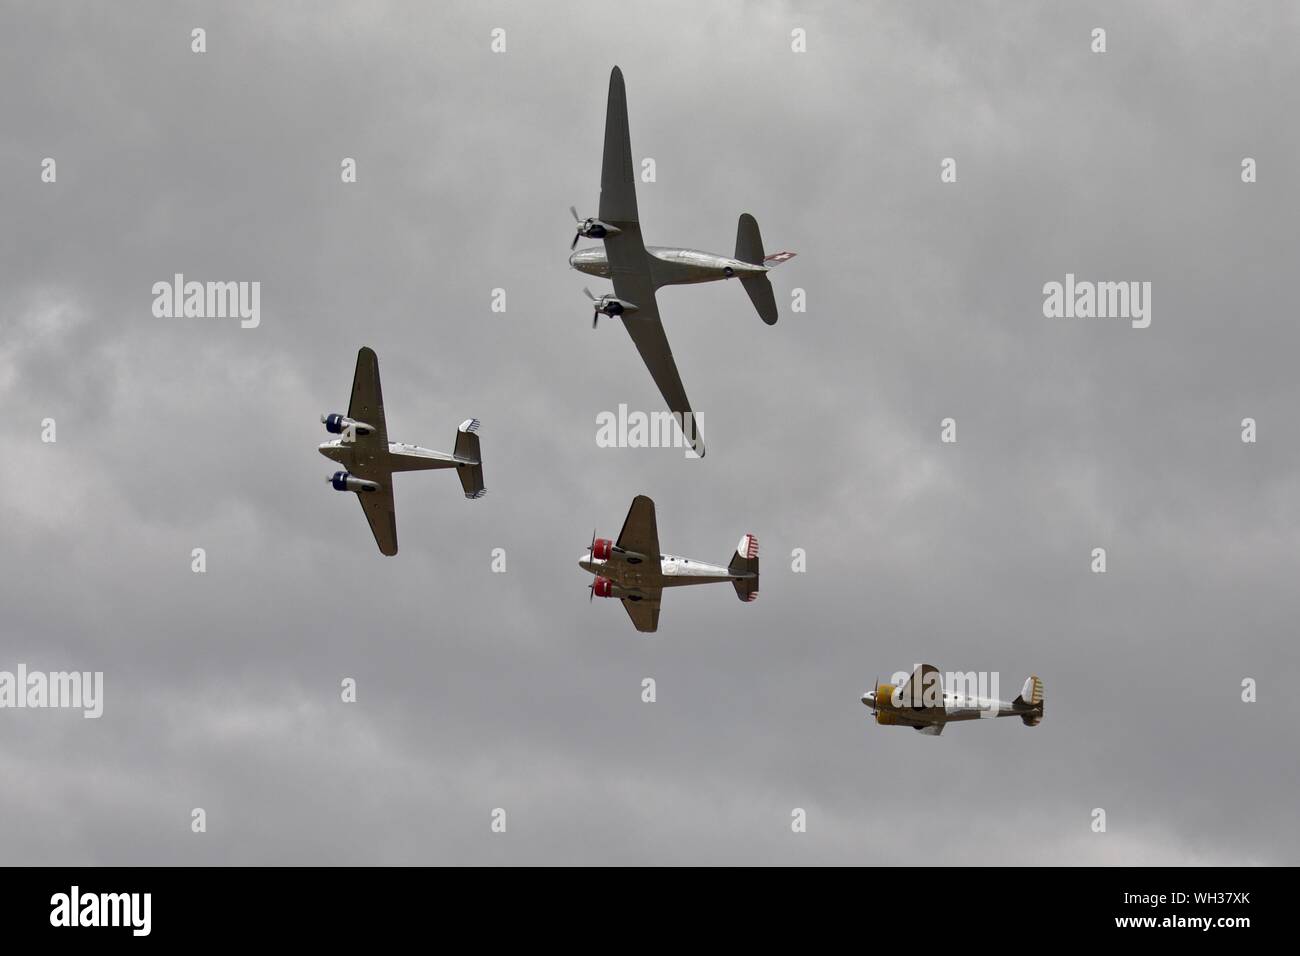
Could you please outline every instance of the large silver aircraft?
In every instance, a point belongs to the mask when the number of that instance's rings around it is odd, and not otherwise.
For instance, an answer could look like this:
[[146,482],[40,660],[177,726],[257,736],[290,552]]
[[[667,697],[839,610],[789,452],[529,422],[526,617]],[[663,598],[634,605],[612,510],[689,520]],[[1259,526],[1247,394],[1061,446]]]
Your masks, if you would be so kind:
[[945,691],[942,685],[942,677],[938,669],[928,664],[920,664],[902,685],[878,683],[861,697],[862,703],[870,708],[877,724],[910,726],[925,735],[939,736],[948,722],[974,720],[984,717],[1020,717],[1026,726],[1035,726],[1041,722],[1044,710],[1043,681],[1034,674],[1025,681],[1020,694],[1014,701],[1007,702],[974,694],[961,694],[954,689]]
[[660,552],[654,503],[648,496],[638,495],[633,501],[618,539],[614,541],[593,536],[590,546],[579,558],[579,566],[594,575],[589,597],[619,598],[637,630],[649,633],[657,630],[663,588],[731,581],[741,602],[756,601],[759,588],[758,539],[749,533],[742,537],[728,566],[724,567]]
[[795,255],[791,251],[764,255],[758,224],[751,214],[740,215],[734,258],[681,247],[648,247],[643,244],[638,218],[624,79],[616,65],[610,75],[598,217],[583,219],[570,207],[577,225],[572,250],[580,238],[603,239],[604,248],[592,247],[571,253],[570,266],[587,274],[612,279],[615,293],[597,297],[584,290],[593,303],[593,329],[601,315],[620,318],[696,455],[704,456],[704,445],[676,366],[658,312],[655,293],[662,286],[739,278],[764,323],[771,325],[778,320],[777,302],[766,272]]
[[335,490],[356,492],[380,551],[387,556],[398,552],[392,479],[395,472],[456,468],[466,498],[475,499],[485,496],[477,419],[469,419],[461,423],[456,436],[454,453],[448,454],[413,445],[388,441],[377,357],[372,349],[363,346],[358,353],[350,404],[346,415],[335,413],[320,416],[327,431],[342,437],[318,445],[320,453],[345,468],[326,479]]

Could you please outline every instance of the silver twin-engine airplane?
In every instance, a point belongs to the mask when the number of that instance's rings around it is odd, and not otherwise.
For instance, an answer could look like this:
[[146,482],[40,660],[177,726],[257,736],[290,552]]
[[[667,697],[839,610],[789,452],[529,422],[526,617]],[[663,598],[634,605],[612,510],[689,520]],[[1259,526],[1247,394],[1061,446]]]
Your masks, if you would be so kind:
[[620,598],[637,631],[652,632],[657,630],[663,588],[731,581],[741,602],[751,602],[757,599],[759,580],[758,540],[750,533],[743,536],[728,566],[724,567],[659,552],[654,502],[642,494],[634,499],[617,542],[594,536],[588,550],[579,556],[579,566],[596,577],[590,587],[590,597]]
[[398,552],[392,479],[395,472],[456,468],[467,499],[476,499],[485,495],[477,419],[468,419],[459,426],[453,454],[448,454],[413,445],[388,441],[377,357],[372,349],[363,346],[358,353],[349,409],[346,416],[336,413],[320,416],[327,431],[342,437],[320,444],[320,453],[347,469],[336,472],[327,480],[335,490],[356,492],[380,551],[387,556]]
[[617,65],[610,76],[598,218],[581,219],[573,207],[569,208],[578,225],[571,249],[581,237],[604,240],[604,248],[592,247],[571,253],[570,265],[584,273],[613,280],[614,294],[597,297],[584,289],[594,306],[593,329],[601,314],[621,318],[650,373],[696,454],[703,457],[705,449],[659,316],[655,294],[661,286],[738,278],[764,322],[771,325],[779,319],[773,289],[766,275],[770,268],[795,256],[791,251],[765,255],[757,221],[747,213],[739,218],[735,258],[685,248],[644,246],[639,226],[624,80]]
[[1026,726],[1035,726],[1042,721],[1044,706],[1043,682],[1034,674],[1025,681],[1020,695],[1013,701],[1008,702],[976,695],[968,695],[943,690],[941,673],[933,665],[923,664],[917,667],[905,683],[900,686],[878,683],[861,697],[862,703],[870,708],[877,724],[910,726],[926,735],[939,736],[948,722],[974,720],[984,717],[1020,717]]

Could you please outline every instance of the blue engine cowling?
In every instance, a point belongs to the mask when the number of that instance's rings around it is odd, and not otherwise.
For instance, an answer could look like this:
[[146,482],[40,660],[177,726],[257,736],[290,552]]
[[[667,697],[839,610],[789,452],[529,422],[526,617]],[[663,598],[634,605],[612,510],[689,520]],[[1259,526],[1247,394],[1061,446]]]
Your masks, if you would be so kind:
[[374,492],[379,490],[379,486],[376,482],[360,478],[345,471],[337,471],[328,480],[334,490],[341,491],[366,492]]
[[354,435],[359,436],[367,436],[373,434],[374,430],[372,426],[366,423],[354,420],[337,412],[321,416],[321,421],[329,433],[344,435],[348,440],[348,429],[351,428]]

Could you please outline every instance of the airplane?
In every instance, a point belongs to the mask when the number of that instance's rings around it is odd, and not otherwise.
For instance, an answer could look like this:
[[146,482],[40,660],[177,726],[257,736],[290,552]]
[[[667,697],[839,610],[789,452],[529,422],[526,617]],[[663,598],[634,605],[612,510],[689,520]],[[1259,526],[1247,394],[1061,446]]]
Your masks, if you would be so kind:
[[590,546],[579,558],[579,566],[595,576],[590,588],[589,601],[595,597],[620,598],[636,629],[650,634],[657,630],[663,588],[731,581],[741,602],[753,602],[758,596],[759,574],[758,541],[751,533],[742,537],[728,567],[723,567],[659,552],[654,502],[648,496],[638,495],[633,501],[618,539],[614,541],[593,536]]
[[1026,726],[1036,726],[1042,721],[1044,706],[1043,681],[1034,674],[1025,681],[1020,694],[1014,701],[1008,702],[977,696],[969,696],[943,691],[941,673],[932,665],[920,664],[902,686],[877,683],[861,697],[862,703],[870,708],[877,724],[910,726],[925,735],[939,736],[948,722],[973,720],[988,716],[1002,717],[1019,716]]
[[612,279],[615,293],[595,296],[583,289],[593,304],[593,330],[600,316],[620,317],[688,442],[699,457],[705,454],[704,446],[661,322],[654,293],[662,286],[739,278],[764,323],[772,326],[778,319],[776,300],[766,272],[796,255],[790,251],[765,255],[758,225],[752,214],[740,215],[734,258],[681,247],[644,246],[638,219],[624,80],[620,69],[615,65],[610,76],[598,216],[582,220],[573,206],[569,209],[577,224],[572,251],[580,238],[601,239],[604,245],[571,252],[570,267],[586,274]]
[[349,408],[346,416],[338,413],[323,414],[320,419],[329,433],[342,436],[319,445],[319,453],[344,467],[326,480],[335,490],[356,492],[381,554],[392,556],[398,552],[392,479],[395,472],[456,468],[467,499],[478,499],[485,495],[478,431],[480,421],[472,418],[462,422],[456,435],[454,453],[448,454],[413,445],[388,441],[377,356],[372,349],[363,346],[358,353]]

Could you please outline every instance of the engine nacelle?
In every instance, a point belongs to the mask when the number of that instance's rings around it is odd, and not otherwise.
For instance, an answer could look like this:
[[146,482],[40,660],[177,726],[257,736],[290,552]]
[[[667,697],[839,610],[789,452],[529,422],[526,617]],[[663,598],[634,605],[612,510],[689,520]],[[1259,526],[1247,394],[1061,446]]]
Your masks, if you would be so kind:
[[638,307],[633,303],[619,299],[611,295],[601,296],[596,306],[596,311],[609,317],[615,317],[638,311]]
[[597,576],[593,582],[592,591],[594,595],[604,598],[626,599],[633,601],[640,601],[644,599],[643,594],[636,588],[628,588],[620,585],[603,576]]
[[592,558],[603,561],[609,559],[613,550],[613,542],[608,539],[597,538],[594,542],[592,548]]
[[337,471],[328,480],[334,490],[341,491],[364,492],[377,492],[380,487],[378,483],[357,477],[345,471]]
[[578,234],[586,238],[601,239],[620,234],[621,229],[596,218],[589,218],[578,226]]
[[332,413],[320,416],[322,421],[328,433],[346,435],[351,429],[351,435],[366,436],[374,433],[374,428],[369,424],[352,419],[338,413]]

